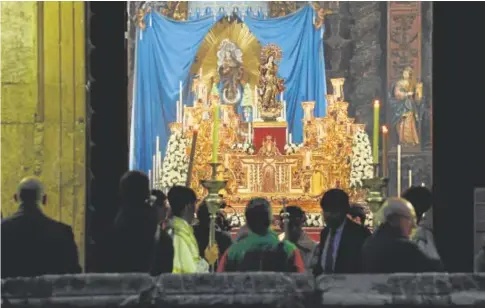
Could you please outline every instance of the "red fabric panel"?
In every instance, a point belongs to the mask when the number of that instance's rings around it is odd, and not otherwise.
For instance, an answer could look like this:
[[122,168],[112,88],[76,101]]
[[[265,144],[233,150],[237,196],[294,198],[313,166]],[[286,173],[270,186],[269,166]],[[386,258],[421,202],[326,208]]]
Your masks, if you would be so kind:
[[264,139],[268,136],[272,136],[275,141],[276,139],[277,146],[282,155],[284,152],[284,147],[286,144],[286,127],[254,127],[254,135],[253,140],[256,152],[261,148]]

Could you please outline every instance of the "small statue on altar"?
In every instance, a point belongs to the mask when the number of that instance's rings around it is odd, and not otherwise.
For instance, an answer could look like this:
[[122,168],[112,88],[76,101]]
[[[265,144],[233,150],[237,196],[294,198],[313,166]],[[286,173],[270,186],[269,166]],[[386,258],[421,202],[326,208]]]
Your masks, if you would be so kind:
[[400,145],[411,147],[416,146],[420,144],[419,132],[422,109],[421,103],[422,99],[422,83],[417,83],[413,76],[413,69],[407,66],[402,73],[401,79],[396,82],[391,89],[390,98],[391,111],[392,113],[391,124],[396,130]]
[[242,92],[241,79],[244,72],[242,56],[242,51],[233,42],[228,39],[224,39],[221,43],[218,50],[217,55],[218,60],[217,61],[219,77],[220,77],[219,87],[222,94],[222,99],[223,103],[234,105],[239,103],[242,98]]
[[281,60],[282,56],[281,48],[274,44],[269,44],[262,48],[261,59],[262,64],[260,66],[259,89],[258,98],[259,104],[258,108],[260,108],[262,117],[268,120],[274,120],[279,116],[283,107],[282,102],[278,101],[276,97],[285,89],[283,79],[277,76],[278,70],[277,62]]

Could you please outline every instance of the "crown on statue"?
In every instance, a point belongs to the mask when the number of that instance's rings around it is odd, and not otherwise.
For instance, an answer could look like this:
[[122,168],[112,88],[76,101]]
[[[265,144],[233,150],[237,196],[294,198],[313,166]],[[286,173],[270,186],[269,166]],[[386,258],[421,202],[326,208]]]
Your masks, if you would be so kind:
[[274,44],[271,43],[263,47],[261,51],[261,63],[265,63],[270,56],[273,56],[275,62],[281,60],[283,53],[281,49],[278,45]]

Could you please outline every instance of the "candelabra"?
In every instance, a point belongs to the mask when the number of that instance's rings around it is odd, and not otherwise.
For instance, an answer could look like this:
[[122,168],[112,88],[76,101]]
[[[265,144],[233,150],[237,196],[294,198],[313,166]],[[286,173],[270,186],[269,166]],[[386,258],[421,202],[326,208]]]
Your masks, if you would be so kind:
[[[216,217],[217,213],[221,207],[223,200],[219,193],[227,184],[227,180],[217,180],[217,169],[220,164],[218,163],[211,163],[209,164],[212,168],[212,172],[211,179],[207,180],[201,180],[200,182],[202,186],[208,190],[208,194],[204,200],[206,202],[210,216],[209,248],[212,247],[215,242],[215,225]],[[211,265],[211,271],[214,271],[213,265]]]
[[[374,177],[370,179],[363,179],[363,188],[368,189],[366,200],[371,210],[374,214],[379,210],[383,203],[386,197],[383,192],[383,188],[386,188],[388,184],[388,178],[380,177],[374,172]],[[375,171],[377,170],[377,164],[373,165]]]

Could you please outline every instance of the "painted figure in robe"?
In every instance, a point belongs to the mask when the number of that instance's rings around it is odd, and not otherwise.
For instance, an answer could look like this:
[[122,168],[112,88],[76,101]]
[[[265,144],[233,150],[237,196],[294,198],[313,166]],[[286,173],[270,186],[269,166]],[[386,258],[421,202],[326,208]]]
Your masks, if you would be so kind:
[[391,121],[392,127],[395,128],[398,138],[400,144],[404,146],[412,147],[420,144],[419,132],[420,130],[420,123],[422,111],[422,83],[416,83],[413,77],[413,72],[412,68],[408,67],[403,70],[401,78],[392,87],[390,95],[390,103],[392,115]]
[[218,59],[217,61],[219,77],[220,77],[219,88],[222,98],[222,102],[226,104],[236,105],[242,100],[242,92],[241,79],[244,72],[242,56],[242,51],[233,42],[228,39],[224,39],[221,43],[217,55]]

